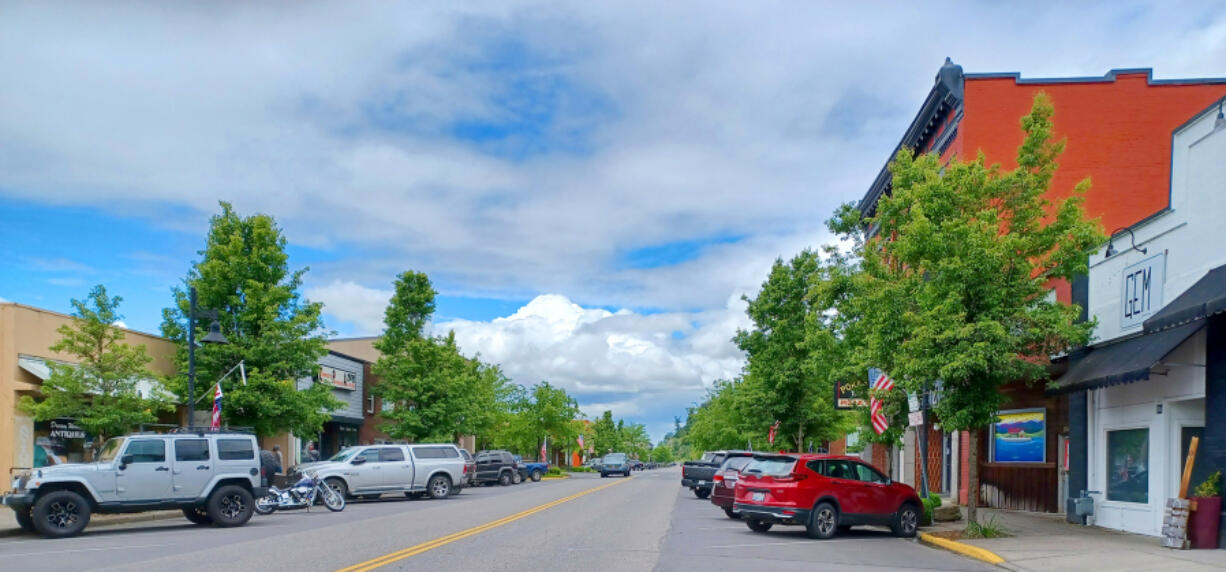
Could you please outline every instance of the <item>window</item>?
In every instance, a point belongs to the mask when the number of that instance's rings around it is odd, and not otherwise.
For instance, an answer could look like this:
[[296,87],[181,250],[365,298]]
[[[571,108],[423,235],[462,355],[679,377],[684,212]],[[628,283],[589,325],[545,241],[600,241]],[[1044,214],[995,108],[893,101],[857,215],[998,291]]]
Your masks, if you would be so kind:
[[255,453],[252,440],[248,439],[218,439],[216,443],[218,452],[218,460],[240,460],[255,459]]
[[825,460],[814,460],[807,463],[806,466],[812,471],[820,475],[825,475]]
[[380,458],[379,448],[367,448],[358,453],[353,459],[361,458],[364,459],[366,463],[379,462]]
[[792,471],[796,463],[795,458],[781,457],[773,457],[756,459],[748,465],[743,472],[746,474],[753,474],[776,477],[781,477],[789,475]]
[[1140,503],[1148,503],[1148,442],[1149,432],[1148,428],[1107,431],[1107,487],[1106,496],[1107,500]]
[[435,459],[446,458],[445,449],[444,447],[413,447],[413,453],[414,457],[420,459]]
[[752,461],[752,457],[732,457],[727,460],[724,465],[724,469],[730,469],[738,471],[742,469]]
[[823,475],[827,477],[835,479],[858,480],[858,476],[857,471],[852,462],[843,460],[826,460]]
[[380,462],[401,462],[405,460],[404,454],[402,449],[398,447],[384,447],[379,450],[379,458]]
[[135,439],[130,441],[125,454],[132,457],[132,463],[160,463],[165,461],[165,444],[163,440],[159,439]]
[[856,463],[855,465],[859,481],[866,482],[883,484],[888,480],[879,472],[873,468],[863,464]]
[[375,413],[375,397],[372,395],[368,397],[368,404],[367,408],[366,413],[371,414]]
[[207,439],[180,439],[175,441],[175,457],[176,461],[205,461],[209,460],[209,448]]

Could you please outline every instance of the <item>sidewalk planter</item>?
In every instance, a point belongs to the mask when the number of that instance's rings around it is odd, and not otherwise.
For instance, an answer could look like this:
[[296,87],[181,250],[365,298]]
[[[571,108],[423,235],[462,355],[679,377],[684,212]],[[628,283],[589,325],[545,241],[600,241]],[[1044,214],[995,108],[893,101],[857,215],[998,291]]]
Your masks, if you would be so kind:
[[1192,549],[1217,549],[1219,545],[1219,529],[1222,501],[1222,497],[1192,497],[1196,504],[1196,508],[1191,514],[1189,518],[1188,534]]

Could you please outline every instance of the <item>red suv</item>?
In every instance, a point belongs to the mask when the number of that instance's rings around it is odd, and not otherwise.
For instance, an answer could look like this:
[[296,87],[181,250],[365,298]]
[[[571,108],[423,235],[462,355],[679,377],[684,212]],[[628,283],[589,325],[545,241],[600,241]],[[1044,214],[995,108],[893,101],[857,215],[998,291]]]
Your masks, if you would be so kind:
[[900,537],[915,537],[921,512],[921,502],[913,488],[901,483],[893,482],[874,468],[854,457],[808,454],[756,455],[751,463],[743,469],[735,486],[735,510],[740,513],[750,529],[756,532],[767,532],[774,524],[804,525],[810,538],[826,539],[855,525],[887,525]]

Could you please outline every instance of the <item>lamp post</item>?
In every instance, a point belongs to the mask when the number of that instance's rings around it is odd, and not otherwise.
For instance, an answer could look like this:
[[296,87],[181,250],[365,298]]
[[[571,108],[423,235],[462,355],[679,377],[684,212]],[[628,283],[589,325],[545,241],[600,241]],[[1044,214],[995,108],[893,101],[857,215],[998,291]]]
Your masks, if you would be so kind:
[[195,402],[196,401],[194,391],[196,374],[195,363],[195,352],[196,346],[194,328],[195,320],[199,318],[211,318],[209,332],[200,342],[205,343],[228,344],[228,340],[221,333],[216,310],[198,310],[195,286],[189,286],[188,339],[189,350],[188,379],[188,417],[187,426],[192,427],[194,422]]

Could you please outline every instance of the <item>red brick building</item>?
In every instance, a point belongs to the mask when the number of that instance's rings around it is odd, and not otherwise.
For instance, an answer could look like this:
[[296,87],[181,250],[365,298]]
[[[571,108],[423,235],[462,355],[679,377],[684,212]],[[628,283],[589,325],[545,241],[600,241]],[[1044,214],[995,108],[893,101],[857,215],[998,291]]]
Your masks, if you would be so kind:
[[[967,74],[947,58],[925,100],[897,147],[940,154],[944,159],[971,158],[982,152],[989,163],[999,163],[1004,169],[1014,168],[1016,152],[1024,137],[1018,120],[1029,111],[1036,93],[1045,92],[1054,104],[1054,135],[1067,141],[1048,195],[1053,201],[1070,195],[1077,182],[1088,177],[1093,182],[1085,204],[1088,216],[1099,218],[1107,233],[1127,228],[1170,208],[1172,133],[1189,117],[1226,94],[1226,79],[1155,80],[1150,69],[1115,69],[1100,77],[1033,79],[1014,73]],[[986,505],[1014,509],[1056,512],[1064,509],[1065,472],[1057,461],[1062,458],[1061,437],[1068,434],[1068,396],[1048,394],[1040,383],[1030,387],[1020,383],[1005,387],[1010,401],[1003,410],[1043,411],[1046,426],[1045,453],[1028,462],[995,462],[986,427],[980,443],[981,498]],[[929,426],[929,455],[925,463],[932,489],[952,496],[955,491],[963,504],[967,497],[969,435],[952,435]],[[859,204],[862,215],[872,215],[879,198],[890,193],[891,177],[885,165]],[[1085,283],[1053,283],[1058,300],[1086,305]],[[918,482],[921,461],[916,451],[914,480]],[[1055,363],[1052,372],[1057,375],[1064,364]]]

